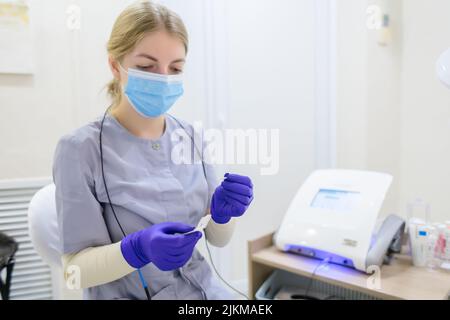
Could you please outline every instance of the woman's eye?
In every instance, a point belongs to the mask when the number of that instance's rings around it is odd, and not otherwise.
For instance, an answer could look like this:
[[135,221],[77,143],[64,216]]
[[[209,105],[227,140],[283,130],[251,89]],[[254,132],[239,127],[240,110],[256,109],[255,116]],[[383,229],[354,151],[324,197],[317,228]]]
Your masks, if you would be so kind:
[[155,66],[151,65],[149,66],[137,66],[137,68],[141,70],[151,69]]
[[179,74],[183,72],[181,69],[176,68],[172,68],[172,72],[176,73],[174,74]]

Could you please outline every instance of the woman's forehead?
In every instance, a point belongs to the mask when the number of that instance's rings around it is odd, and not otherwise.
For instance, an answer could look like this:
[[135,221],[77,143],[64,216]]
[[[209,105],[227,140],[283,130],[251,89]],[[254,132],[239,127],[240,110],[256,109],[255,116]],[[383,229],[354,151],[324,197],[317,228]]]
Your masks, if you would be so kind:
[[157,31],[159,32],[148,33],[143,39],[137,43],[135,49],[131,52],[131,56],[135,58],[146,58],[160,62],[180,62],[184,61],[186,54],[183,41],[174,35],[172,35],[164,31]]

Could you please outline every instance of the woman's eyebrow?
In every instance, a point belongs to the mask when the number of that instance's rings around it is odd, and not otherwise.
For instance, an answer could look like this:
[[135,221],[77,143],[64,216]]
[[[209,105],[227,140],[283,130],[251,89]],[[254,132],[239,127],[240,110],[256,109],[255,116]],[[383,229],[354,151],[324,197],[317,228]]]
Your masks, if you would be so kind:
[[171,62],[173,63],[185,62],[186,60],[183,58],[178,59]]
[[[143,53],[136,56],[137,57],[142,57],[147,58],[154,61],[155,62],[159,62],[157,61],[159,60],[154,57],[150,55]],[[184,57],[179,59],[175,60],[170,63],[173,63],[185,62],[185,61]]]
[[150,55],[143,53],[136,56],[137,57],[142,57],[147,58],[156,62],[158,62],[158,60]]

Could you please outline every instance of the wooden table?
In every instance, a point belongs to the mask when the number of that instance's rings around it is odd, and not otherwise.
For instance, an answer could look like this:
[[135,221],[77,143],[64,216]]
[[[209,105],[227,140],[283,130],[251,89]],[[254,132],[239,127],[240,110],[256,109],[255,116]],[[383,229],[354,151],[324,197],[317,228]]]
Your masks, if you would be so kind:
[[[313,278],[327,283],[368,294],[377,298],[386,299],[433,300],[450,299],[450,273],[442,270],[429,271],[425,268],[414,267],[409,256],[399,254],[394,256],[390,265],[383,265],[380,274],[380,285],[378,289],[374,289],[366,284],[372,283],[373,276],[338,265],[330,264],[325,268],[319,268]],[[301,276],[310,277],[320,261],[318,260],[294,254],[282,252],[275,248],[272,241],[273,233],[248,242],[249,276],[249,294],[253,299],[257,290],[275,269],[284,270]]]

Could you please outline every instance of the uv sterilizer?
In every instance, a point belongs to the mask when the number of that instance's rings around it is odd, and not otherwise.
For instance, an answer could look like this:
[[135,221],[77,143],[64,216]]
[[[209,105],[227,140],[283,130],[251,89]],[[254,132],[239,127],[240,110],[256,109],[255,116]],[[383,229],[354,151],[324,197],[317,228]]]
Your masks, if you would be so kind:
[[374,233],[379,213],[393,178],[389,174],[348,170],[320,170],[312,173],[301,187],[290,205],[279,229],[274,236],[274,241],[278,249],[312,257],[319,259],[329,259],[330,262],[354,268],[364,272],[372,272],[370,266],[381,266],[384,262],[388,262],[391,252],[400,252],[405,223],[399,216],[392,215],[386,218],[376,234]]

